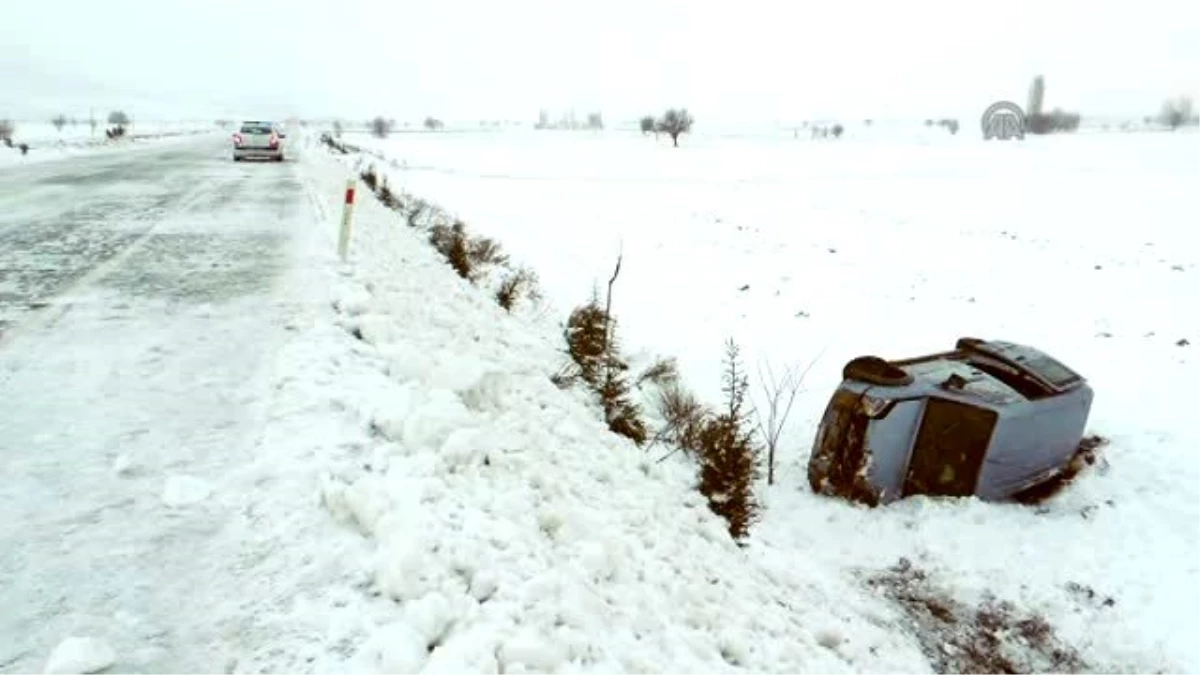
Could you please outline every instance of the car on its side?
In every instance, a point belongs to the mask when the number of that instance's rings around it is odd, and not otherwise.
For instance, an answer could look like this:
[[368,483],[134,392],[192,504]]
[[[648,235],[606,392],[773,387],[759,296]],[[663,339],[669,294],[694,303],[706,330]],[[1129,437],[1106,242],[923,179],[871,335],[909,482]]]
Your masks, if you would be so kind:
[[268,121],[243,121],[238,132],[233,134],[233,161],[241,161],[247,159],[266,159],[280,162],[284,160],[284,146],[283,141],[285,136],[276,124]]
[[870,355],[852,360],[843,368],[843,380],[833,395],[820,423],[808,467],[808,479],[815,492],[873,505],[883,504],[911,495],[972,496],[991,501],[1011,499],[1076,470],[1094,392],[1082,376],[1035,348],[1010,342],[960,338],[954,350],[891,362]]

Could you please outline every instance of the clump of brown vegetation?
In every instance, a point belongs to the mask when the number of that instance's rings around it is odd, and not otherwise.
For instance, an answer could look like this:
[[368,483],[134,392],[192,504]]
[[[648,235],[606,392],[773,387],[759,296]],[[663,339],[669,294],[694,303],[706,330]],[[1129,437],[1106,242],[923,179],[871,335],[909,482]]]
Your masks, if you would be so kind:
[[[452,223],[438,222],[428,228],[428,240],[458,275],[474,284],[480,284],[492,270],[507,269],[494,292],[494,298],[505,309],[511,312],[521,298],[537,301],[540,297],[536,275],[528,268],[508,269],[509,260],[499,244],[492,238],[472,236],[461,219]],[[438,215],[437,209],[426,201],[407,195],[398,194],[390,187],[386,175],[378,174],[374,164],[369,164],[360,169],[360,179],[386,208],[402,213],[411,228],[421,228],[434,216]],[[321,139],[332,148],[341,150],[333,139],[326,136]]]
[[754,492],[754,483],[759,477],[759,448],[755,439],[746,399],[749,388],[749,380],[742,370],[738,346],[731,340],[726,343],[725,367],[722,389],[726,398],[726,409],[718,413],[707,415],[698,435],[697,447],[701,468],[700,491],[708,498],[710,508],[728,522],[730,534],[736,540],[741,540],[748,534],[750,525],[756,521],[760,510]]
[[452,225],[439,224],[432,227],[429,233],[429,241],[446,260],[459,276],[473,282],[479,279],[488,267],[506,264],[508,259],[495,240],[483,237],[473,237],[467,232],[465,224],[461,221],[455,221]]
[[429,204],[424,200],[417,198],[410,198],[406,203],[404,210],[406,221],[409,227],[415,228],[420,227],[424,218],[426,217],[431,209]]
[[711,510],[726,520],[731,536],[741,543],[761,511],[753,489],[761,471],[761,448],[756,439],[747,398],[750,383],[742,368],[739,348],[732,339],[726,343],[725,369],[722,376],[726,407],[718,412],[708,408],[678,382],[673,365],[659,368],[664,377],[657,394],[657,411],[664,424],[654,439],[682,451],[699,465],[699,490],[707,499]]
[[1041,615],[1019,610],[1013,603],[986,596],[978,606],[971,606],[957,600],[944,590],[935,587],[928,573],[916,567],[908,559],[902,558],[894,565],[867,578],[867,585],[880,590],[903,610],[911,621],[907,626],[912,630],[935,671],[939,673],[1078,673],[1095,671],[1073,647],[1063,642],[1048,621]]
[[528,268],[521,267],[509,272],[501,281],[495,292],[495,299],[500,306],[507,311],[511,312],[521,297],[537,300],[540,296],[536,274]]
[[[738,346],[731,340],[727,344],[722,388],[727,402],[723,411],[710,410],[681,384],[675,359],[658,359],[634,379],[638,387],[652,383],[657,389],[657,411],[664,424],[652,440],[674,445],[699,465],[698,489],[707,498],[710,509],[726,520],[732,538],[742,541],[760,512],[753,485],[760,475],[759,451],[748,401],[749,380],[743,370]],[[619,255],[603,305],[597,290],[589,301],[573,310],[563,333],[570,362],[553,380],[559,387],[568,387],[580,381],[596,395],[610,430],[644,446],[650,434],[640,407],[632,400],[628,361],[621,355],[612,308],[612,291],[621,269],[622,259]]]
[[386,177],[379,179],[379,186],[376,192],[377,197],[384,206],[390,209],[397,210],[400,204],[398,199],[389,186]]
[[367,187],[373,192],[375,192],[378,186],[378,178],[373,165],[368,165],[361,170],[360,174],[360,178]]
[[574,309],[568,319],[564,335],[571,364],[554,379],[559,386],[569,386],[577,381],[583,382],[597,397],[603,409],[605,421],[611,431],[630,439],[639,446],[647,441],[649,433],[640,408],[632,399],[627,374],[630,366],[621,355],[616,334],[616,323],[611,310],[613,286],[619,275],[622,259],[620,255],[608,286],[608,294],[604,306],[600,305],[598,292],[586,303]]

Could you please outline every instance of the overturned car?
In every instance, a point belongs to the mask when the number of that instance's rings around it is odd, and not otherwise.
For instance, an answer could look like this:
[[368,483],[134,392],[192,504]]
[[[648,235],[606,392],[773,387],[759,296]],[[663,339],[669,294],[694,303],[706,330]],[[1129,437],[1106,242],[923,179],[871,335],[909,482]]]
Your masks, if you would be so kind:
[[843,368],[843,381],[834,394],[819,426],[808,467],[809,481],[815,492],[878,506],[910,495],[975,496],[989,501],[1013,498],[1061,475],[1077,461],[1094,393],[1082,376],[1035,348],[1007,342],[960,338],[953,351],[894,361],[868,356],[853,359]]

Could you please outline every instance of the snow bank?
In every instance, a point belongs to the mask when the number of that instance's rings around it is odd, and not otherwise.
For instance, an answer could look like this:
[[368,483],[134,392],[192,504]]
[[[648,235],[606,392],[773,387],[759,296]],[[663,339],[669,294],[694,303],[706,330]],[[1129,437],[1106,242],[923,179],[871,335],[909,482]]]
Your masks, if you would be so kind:
[[[739,549],[693,487],[693,470],[682,462],[662,462],[608,432],[581,395],[560,391],[548,380],[561,359],[548,337],[504,313],[494,302],[457,277],[402,220],[367,197],[359,203],[350,264],[335,295],[346,332],[358,332],[388,377],[360,415],[374,447],[363,448],[360,465],[328,475],[321,489],[322,504],[335,516],[377,542],[377,552],[369,566],[374,591],[395,601],[395,610],[371,616],[372,636],[342,668],[396,672],[601,672],[770,670],[794,672],[923,671],[929,667],[912,640],[887,627],[895,612],[839,577],[809,565],[801,555],[787,565],[764,566],[754,552]],[[333,196],[350,162],[322,174]]]

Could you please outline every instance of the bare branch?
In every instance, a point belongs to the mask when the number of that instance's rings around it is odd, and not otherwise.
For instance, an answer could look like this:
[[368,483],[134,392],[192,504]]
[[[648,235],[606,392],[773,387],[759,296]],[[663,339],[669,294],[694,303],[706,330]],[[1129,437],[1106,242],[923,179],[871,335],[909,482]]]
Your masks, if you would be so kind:
[[760,362],[758,368],[759,380],[764,399],[762,410],[756,404],[754,411],[758,430],[763,439],[767,449],[768,485],[774,484],[776,450],[797,396],[808,373],[825,352],[824,347],[803,370],[798,371],[793,367],[786,368],[781,378],[777,379],[769,362]]
[[609,321],[611,317],[611,312],[612,294],[613,286],[618,277],[620,271],[623,258],[623,250],[619,251],[613,274],[608,282],[605,315],[606,321]]
[[[613,286],[619,275],[623,258],[623,246],[619,251],[615,267],[612,276],[608,282],[606,302],[604,315],[605,329],[603,350],[606,357],[611,353],[611,346],[612,324],[611,313]],[[606,383],[611,385],[613,374],[612,370],[614,359],[606,358]]]

